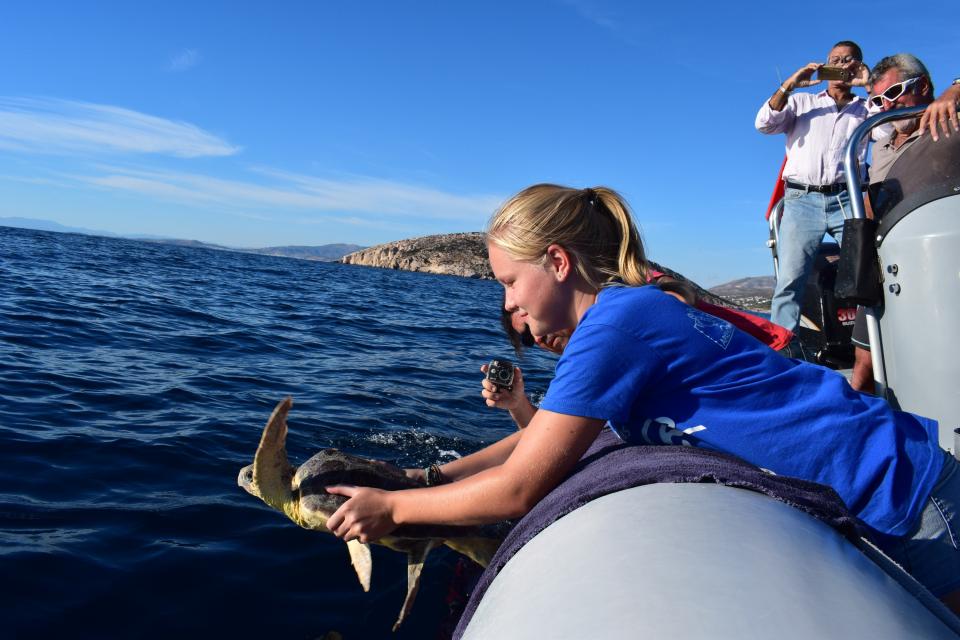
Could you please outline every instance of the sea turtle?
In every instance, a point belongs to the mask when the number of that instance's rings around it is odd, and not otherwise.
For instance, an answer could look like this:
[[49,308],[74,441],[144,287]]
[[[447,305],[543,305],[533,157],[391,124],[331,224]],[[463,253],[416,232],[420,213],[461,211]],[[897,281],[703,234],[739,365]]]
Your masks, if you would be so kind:
[[[390,490],[407,489],[421,486],[397,468],[332,449],[321,450],[297,469],[288,462],[285,444],[287,433],[286,418],[293,401],[288,396],[276,406],[265,427],[253,463],[243,468],[238,475],[238,485],[270,506],[282,512],[301,527],[328,532],[326,521],[347,498],[325,492],[325,487],[340,484],[368,486]],[[425,559],[432,549],[443,544],[464,554],[485,567],[502,541],[509,527],[505,523],[482,527],[464,527],[421,525],[400,526],[390,535],[374,542],[408,555],[408,588],[405,600],[393,629],[397,629],[411,608],[417,591]],[[369,545],[351,539],[347,544],[352,564],[365,591],[369,590],[372,567],[372,558]]]

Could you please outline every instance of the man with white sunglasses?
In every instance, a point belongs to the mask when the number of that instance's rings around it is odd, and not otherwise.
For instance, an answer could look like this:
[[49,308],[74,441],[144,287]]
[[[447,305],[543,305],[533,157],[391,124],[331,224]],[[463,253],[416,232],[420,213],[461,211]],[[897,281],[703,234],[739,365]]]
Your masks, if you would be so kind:
[[[876,64],[870,74],[869,83],[871,90],[869,104],[881,112],[930,104],[934,98],[933,86],[928,70],[920,60],[908,52],[886,57]],[[870,170],[870,184],[877,184],[883,181],[893,163],[906,148],[920,138],[919,116],[893,121],[893,131],[874,145]]]
[[[931,104],[934,100],[934,87],[927,68],[918,58],[907,52],[884,58],[874,66],[869,77],[871,109],[882,112]],[[888,190],[883,183],[893,164],[912,145],[937,143],[935,132],[923,139],[920,115],[893,121],[890,133],[876,140],[872,152],[872,163],[869,170],[870,187],[865,202],[868,217],[874,217],[874,209],[882,211],[891,203],[903,198],[898,186],[892,185]],[[874,377],[864,310],[860,307],[856,317],[852,338],[855,348],[855,360],[851,382],[854,389],[874,393]],[[949,136],[948,124],[954,124],[947,118],[943,118],[944,133]],[[949,102],[950,89],[945,95]]]
[[[861,48],[853,41],[841,41],[832,47],[825,63],[812,62],[799,69],[787,79],[761,107],[756,117],[755,127],[764,134],[785,134],[787,158],[783,173],[785,188],[783,213],[779,228],[778,261],[778,277],[771,307],[771,320],[792,331],[797,332],[803,292],[820,244],[826,232],[840,243],[845,213],[850,210],[843,167],[843,157],[846,145],[855,130],[869,115],[864,98],[852,94],[852,87],[867,85],[869,70],[863,63]],[[825,80],[824,76],[830,77],[826,89],[816,93],[792,93],[796,89],[817,85]],[[861,152],[860,165],[864,167],[865,149]]]

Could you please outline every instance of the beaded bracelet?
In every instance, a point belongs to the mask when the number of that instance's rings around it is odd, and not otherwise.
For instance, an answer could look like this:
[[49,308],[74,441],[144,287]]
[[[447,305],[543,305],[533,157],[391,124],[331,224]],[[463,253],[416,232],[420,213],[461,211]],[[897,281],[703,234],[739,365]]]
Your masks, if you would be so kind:
[[424,469],[425,480],[428,487],[446,484],[448,481],[442,473],[438,464],[433,464]]

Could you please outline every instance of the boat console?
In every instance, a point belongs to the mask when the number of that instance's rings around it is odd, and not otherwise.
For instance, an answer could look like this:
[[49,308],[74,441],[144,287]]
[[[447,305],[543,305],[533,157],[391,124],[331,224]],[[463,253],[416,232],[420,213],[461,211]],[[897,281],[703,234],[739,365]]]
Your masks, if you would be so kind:
[[[960,309],[960,136],[941,136],[937,143],[927,133],[907,147],[891,167],[884,181],[870,190],[876,223],[874,259],[879,262],[882,301],[868,310],[867,320],[877,389],[896,408],[933,418],[940,422],[940,445],[957,455],[954,430],[960,426],[960,343],[957,332]],[[877,114],[862,124],[851,138],[844,161],[854,218],[866,217],[855,149],[874,127],[924,111],[923,106]]]

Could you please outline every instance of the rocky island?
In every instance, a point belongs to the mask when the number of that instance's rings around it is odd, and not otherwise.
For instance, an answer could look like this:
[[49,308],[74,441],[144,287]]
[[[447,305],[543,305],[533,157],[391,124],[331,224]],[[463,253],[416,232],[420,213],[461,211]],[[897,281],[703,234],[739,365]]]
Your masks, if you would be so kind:
[[371,247],[345,255],[338,261],[347,264],[460,276],[469,278],[494,279],[488,262],[485,235],[479,232],[434,235],[396,241]]
[[[346,264],[459,276],[469,278],[494,279],[487,257],[485,234],[478,232],[470,232],[427,236],[381,244],[345,255],[338,261]],[[722,306],[739,308],[739,305],[706,290],[677,272],[651,261],[653,268],[677,279],[689,283],[695,288],[700,299]]]

